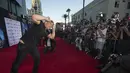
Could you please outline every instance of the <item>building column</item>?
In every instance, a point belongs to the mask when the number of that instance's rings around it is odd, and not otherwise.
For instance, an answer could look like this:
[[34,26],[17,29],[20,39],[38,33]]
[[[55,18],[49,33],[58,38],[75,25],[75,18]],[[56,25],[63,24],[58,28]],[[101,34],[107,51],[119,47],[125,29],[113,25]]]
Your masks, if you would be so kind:
[[10,8],[10,12],[12,12],[12,2],[9,0]]
[[[83,0],[83,16],[82,21],[83,19],[84,20],[84,16],[85,12],[84,7],[85,9],[85,0]],[[84,25],[84,21],[83,21],[83,25]]]
[[15,7],[16,17],[18,15],[17,12],[17,5],[15,3]]

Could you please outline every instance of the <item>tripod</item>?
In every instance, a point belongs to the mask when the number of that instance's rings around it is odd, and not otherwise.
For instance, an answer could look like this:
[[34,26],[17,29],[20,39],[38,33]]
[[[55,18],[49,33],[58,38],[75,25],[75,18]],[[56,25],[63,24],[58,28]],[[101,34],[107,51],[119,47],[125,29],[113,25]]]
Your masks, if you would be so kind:
[[101,73],[103,73],[108,70],[111,66],[113,66],[114,63],[118,61],[116,60],[120,60],[118,59],[121,55],[122,54],[118,55],[116,53],[116,46],[117,40],[114,40],[113,50],[112,53],[109,57],[109,62],[101,69]]

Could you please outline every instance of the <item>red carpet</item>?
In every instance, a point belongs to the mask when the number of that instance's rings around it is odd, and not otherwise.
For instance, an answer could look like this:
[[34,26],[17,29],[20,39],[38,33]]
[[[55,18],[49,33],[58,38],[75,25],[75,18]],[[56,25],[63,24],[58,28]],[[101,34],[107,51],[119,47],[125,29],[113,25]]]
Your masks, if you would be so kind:
[[[41,56],[39,71],[39,73],[98,73],[98,70],[95,69],[95,65],[96,67],[98,63],[92,58],[88,56],[83,52],[81,52],[77,51],[73,45],[70,45],[63,41],[63,40],[59,38],[55,39],[57,40],[57,44],[56,51],[52,53],[43,54],[42,48],[39,48],[39,49]],[[16,46],[12,46],[14,47],[6,48],[0,51],[0,73],[10,73],[10,71],[11,65],[16,56]],[[19,69],[19,73],[31,73],[32,71],[33,64],[33,60],[31,56],[28,55],[24,60],[21,65]]]

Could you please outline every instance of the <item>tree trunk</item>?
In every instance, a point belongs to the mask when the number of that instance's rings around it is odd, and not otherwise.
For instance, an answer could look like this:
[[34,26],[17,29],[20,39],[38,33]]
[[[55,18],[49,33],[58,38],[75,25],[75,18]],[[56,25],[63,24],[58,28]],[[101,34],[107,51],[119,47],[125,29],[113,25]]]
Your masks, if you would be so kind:
[[70,12],[68,12],[68,25],[70,21],[70,15],[69,17]]
[[65,19],[65,29],[66,27],[66,17]]

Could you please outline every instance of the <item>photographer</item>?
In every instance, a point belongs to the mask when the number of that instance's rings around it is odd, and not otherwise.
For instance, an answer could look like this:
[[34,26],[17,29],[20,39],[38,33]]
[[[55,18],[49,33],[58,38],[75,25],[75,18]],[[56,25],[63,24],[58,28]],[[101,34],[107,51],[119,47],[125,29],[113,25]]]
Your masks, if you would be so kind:
[[85,44],[85,51],[86,53],[90,52],[90,48],[91,48],[89,45],[90,41],[89,41],[91,36],[91,32],[92,34],[91,29],[88,29],[85,34],[84,42]]
[[124,54],[129,54],[130,52],[129,44],[130,42],[130,30],[128,26],[128,22],[123,20],[120,25],[120,39],[117,44],[116,47],[116,49],[117,53]]
[[81,46],[82,40],[82,38],[79,32],[78,34],[75,41],[76,42],[76,46],[81,52],[82,50],[82,46],[81,48],[82,44]]
[[71,44],[74,44],[76,36],[74,28],[72,28],[71,31]]
[[[129,73],[130,72],[129,68],[130,70],[130,64],[129,63],[130,59],[129,61],[130,55],[129,56],[130,52],[130,47],[129,49],[130,37],[129,26],[127,21],[122,20],[119,25],[118,23],[117,26],[118,24],[117,29],[118,29],[117,32],[119,36],[119,38],[117,35],[118,40],[116,44],[115,51],[112,53],[119,55],[113,58],[110,54],[109,58],[111,58],[111,60],[109,59],[110,60],[104,67],[101,71],[103,71],[103,73]],[[120,58],[119,56],[120,54]]]
[[90,26],[86,32],[85,37],[86,35],[85,39],[86,47],[86,53],[88,53],[92,55],[94,58],[95,54],[95,50],[94,46],[95,42],[95,32],[96,30],[94,26]]
[[[51,39],[47,37],[45,39],[45,44],[44,53],[47,53],[49,49],[52,53],[52,50],[53,52],[56,46],[56,42],[54,37],[54,39]],[[46,31],[49,35],[50,34],[52,33],[52,29],[46,29]]]
[[97,29],[96,34],[97,35],[96,38],[97,36],[96,42],[96,46],[95,46],[97,50],[98,48],[99,52],[97,56],[96,55],[95,59],[100,59],[102,56],[102,51],[104,47],[105,41],[106,43],[106,39],[107,27],[106,29],[105,24],[100,24]]
[[82,29],[84,29],[79,33],[81,33],[82,43],[81,41],[81,46],[83,51],[87,51],[85,47],[87,43],[86,44],[85,37],[86,39],[85,33],[87,32],[87,28],[83,27]]
[[103,66],[107,63],[108,59],[108,57],[111,55],[109,54],[115,53],[115,47],[116,43],[119,38],[118,39],[120,31],[118,29],[116,26],[117,25],[112,24],[114,25],[109,25],[107,33],[106,47],[107,48],[103,49],[103,58],[101,58],[102,66]]

